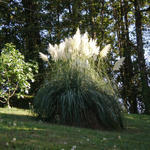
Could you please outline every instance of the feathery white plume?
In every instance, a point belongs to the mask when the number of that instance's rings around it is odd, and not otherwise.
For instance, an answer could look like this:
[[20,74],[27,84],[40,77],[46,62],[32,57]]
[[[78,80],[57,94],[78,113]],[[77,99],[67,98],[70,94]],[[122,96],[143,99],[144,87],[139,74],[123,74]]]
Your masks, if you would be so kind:
[[48,56],[40,52],[39,53],[40,58],[44,61],[48,61]]
[[[59,45],[55,44],[54,46],[50,44],[47,50],[51,57],[54,61],[61,60],[66,60],[70,59],[75,60],[77,57],[82,58],[88,59],[92,57],[95,58],[96,58],[99,53],[99,47],[97,45],[97,41],[90,38],[89,40],[88,36],[89,37],[87,32],[81,35],[79,30],[78,28],[74,36],[69,38],[67,38],[62,42]],[[48,60],[47,56],[41,53],[40,52],[40,56],[44,61],[48,61]]]
[[125,57],[123,57],[119,59],[115,64],[113,68],[114,72],[116,70],[119,70],[121,67],[125,59]]
[[107,54],[111,48],[111,44],[106,45],[103,49],[102,49],[100,53],[100,57],[103,58],[107,56]]

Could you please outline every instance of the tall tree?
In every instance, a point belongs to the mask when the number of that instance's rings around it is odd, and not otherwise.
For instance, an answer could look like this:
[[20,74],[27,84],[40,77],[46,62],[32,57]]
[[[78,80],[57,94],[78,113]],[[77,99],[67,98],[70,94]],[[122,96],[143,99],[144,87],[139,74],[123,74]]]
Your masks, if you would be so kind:
[[141,92],[144,104],[145,104],[145,112],[146,114],[150,114],[150,101],[149,97],[150,89],[148,85],[148,79],[146,67],[144,55],[143,43],[142,32],[142,16],[140,8],[141,6],[140,7],[140,2],[138,0],[134,0],[135,15],[135,19],[136,35],[137,46],[138,62],[139,67],[141,82],[141,90],[142,90]]
[[39,12],[38,7],[38,1],[32,0],[33,1],[27,0],[22,0],[23,7],[24,11],[24,16],[25,20],[24,27],[24,35],[23,33],[24,39],[25,44],[24,42],[25,49],[24,54],[27,60],[31,59],[31,58],[35,60],[37,59],[38,55],[37,56],[41,42],[40,37],[40,28],[39,21],[40,19],[38,15]]
[[127,0],[114,1],[112,0],[111,3],[111,4],[113,11],[113,16],[115,21],[115,25],[114,28],[117,35],[117,39],[118,39],[117,45],[119,52],[119,56],[121,57],[125,57],[124,65],[123,66],[120,70],[120,75],[118,79],[119,84],[121,83],[122,86],[121,91],[121,96],[125,105],[126,109],[132,113],[137,113],[137,101],[136,99],[137,95],[135,83],[134,79],[135,73],[134,69],[133,68],[133,62],[131,58],[134,49],[133,48],[131,40],[130,42],[129,31],[129,24],[130,26],[129,19],[130,19],[128,14],[131,10],[131,6],[132,7]]
[[132,55],[131,54],[133,50],[132,47],[129,36],[129,24],[130,26],[128,19],[128,12],[130,11],[131,7],[132,6],[127,3],[130,3],[126,0],[123,0],[123,4],[124,22],[125,28],[124,33],[126,40],[125,38],[124,45],[124,53],[125,61],[124,66],[126,82],[126,88],[128,100],[130,104],[130,105],[129,109],[131,113],[137,113],[137,98],[136,100],[137,94],[136,87],[134,83],[134,73],[135,73],[133,69],[133,64],[131,58]]

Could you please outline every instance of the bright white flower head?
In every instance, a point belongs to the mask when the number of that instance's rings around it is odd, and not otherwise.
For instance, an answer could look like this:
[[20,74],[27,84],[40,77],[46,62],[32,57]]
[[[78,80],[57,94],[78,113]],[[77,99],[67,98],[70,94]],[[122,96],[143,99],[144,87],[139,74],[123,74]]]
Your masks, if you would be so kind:
[[89,48],[92,55],[97,56],[99,54],[99,50],[100,48],[96,46],[97,40],[91,39],[90,38],[89,44]]
[[12,142],[15,142],[16,140],[16,138],[14,138],[13,137]]
[[48,61],[48,59],[47,55],[43,54],[44,53],[39,52],[40,58],[44,61]]
[[58,59],[58,47],[55,43],[55,46],[53,46],[50,44],[49,43],[49,48],[47,50],[48,52],[55,61]]
[[111,44],[106,45],[103,49],[102,49],[100,53],[100,57],[103,58],[107,56],[107,54],[111,48]]
[[[89,62],[89,58],[96,60],[98,55],[99,55],[99,46],[97,46],[97,40],[95,40],[91,38],[89,38],[89,36],[87,32],[83,34],[81,34],[79,29],[78,28],[74,36],[69,38],[66,38],[64,41],[57,45],[58,44],[53,45],[49,44],[49,46],[47,50],[51,57],[55,62],[59,60],[63,60],[64,61],[69,60],[73,60],[72,65],[75,66],[81,66],[81,68],[87,68],[90,66]],[[106,57],[106,56],[109,51],[111,47],[111,45],[109,44],[107,45],[106,45],[104,49],[100,52],[100,56],[101,58]],[[41,58],[45,61],[48,61],[48,57],[42,53],[39,53]]]
[[[78,57],[79,58],[83,58],[88,59],[92,57],[93,57],[94,60],[96,60],[98,55],[99,55],[99,49],[100,49],[97,45],[97,40],[91,39],[88,38],[88,34],[87,32],[82,35],[81,36],[80,31],[81,30],[77,29],[76,34],[71,38],[67,38],[62,42],[59,45],[55,44],[54,46],[50,44],[47,50],[48,52],[51,56],[54,61],[61,60],[66,60],[70,59],[74,60]],[[109,44],[107,45],[106,45],[100,53],[100,56],[101,58],[106,57],[106,56],[109,51],[111,47],[111,45]],[[48,57],[42,53],[39,53],[41,58],[45,61],[48,61]]]
[[98,48],[96,40],[89,39],[88,37],[88,33],[87,32],[81,36],[79,28],[78,30],[77,28],[76,34],[71,38],[66,38],[64,42],[63,42],[58,45],[53,46],[50,44],[49,43],[48,51],[54,61],[56,61],[60,59],[62,60],[71,59],[75,59],[77,57],[86,57],[88,60],[88,58],[97,56],[99,53],[99,46]]
[[80,45],[81,40],[81,36],[79,28],[78,28],[76,33],[73,37],[72,39],[73,41],[72,40],[73,44],[72,42],[74,49],[78,50]]
[[123,57],[119,59],[115,64],[113,68],[114,72],[116,70],[119,70],[121,67],[125,59],[125,57]]

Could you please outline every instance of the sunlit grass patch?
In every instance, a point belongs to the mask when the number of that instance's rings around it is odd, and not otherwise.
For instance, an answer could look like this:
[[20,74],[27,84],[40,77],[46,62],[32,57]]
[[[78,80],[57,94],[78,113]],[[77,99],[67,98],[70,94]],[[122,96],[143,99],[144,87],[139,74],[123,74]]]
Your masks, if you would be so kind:
[[[6,108],[0,108],[0,150],[13,150],[11,149],[20,150],[74,150],[132,150],[149,150],[150,145],[149,141],[150,137],[149,132],[150,126],[149,122],[150,116],[144,115],[133,115],[125,114],[126,129],[122,131],[106,131],[94,130],[83,128],[78,128],[59,125],[51,124],[36,120],[30,113],[29,111],[20,109],[12,108],[11,111]],[[12,114],[9,113],[12,112]]]

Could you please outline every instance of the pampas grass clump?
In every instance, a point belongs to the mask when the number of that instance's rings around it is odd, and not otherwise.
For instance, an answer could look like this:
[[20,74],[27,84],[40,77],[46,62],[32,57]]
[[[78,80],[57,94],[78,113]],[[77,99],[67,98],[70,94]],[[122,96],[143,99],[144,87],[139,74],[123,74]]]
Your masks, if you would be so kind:
[[[51,67],[52,69],[49,76],[46,79],[46,81],[42,88],[40,88],[34,100],[34,104],[33,108],[35,113],[42,119],[54,123],[84,127],[95,128],[99,129],[103,128],[108,129],[119,129],[123,127],[121,112],[117,99],[116,95],[117,95],[112,84],[105,71],[105,65],[103,62],[103,57],[105,57],[110,48],[110,45],[106,47],[99,53],[99,47],[96,46],[96,40],[89,39],[87,33],[81,35],[79,29],[76,33],[72,38],[67,39],[63,42],[58,45],[49,45],[48,51],[51,57],[54,62]],[[47,56],[41,53],[40,52],[40,56],[44,61],[48,61]],[[98,59],[97,63],[94,62]]]

